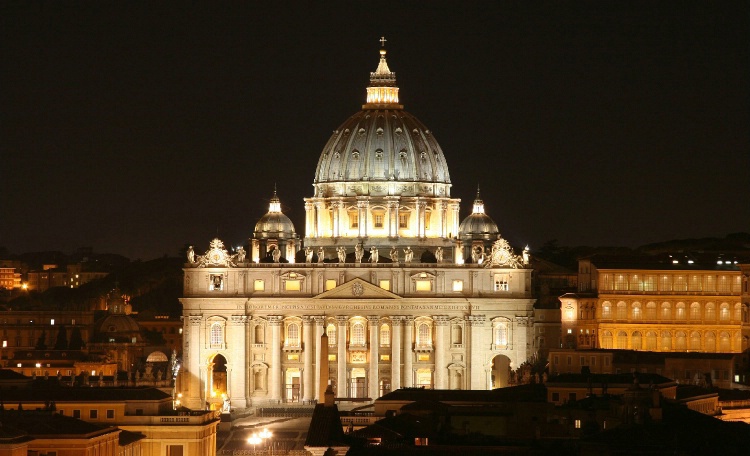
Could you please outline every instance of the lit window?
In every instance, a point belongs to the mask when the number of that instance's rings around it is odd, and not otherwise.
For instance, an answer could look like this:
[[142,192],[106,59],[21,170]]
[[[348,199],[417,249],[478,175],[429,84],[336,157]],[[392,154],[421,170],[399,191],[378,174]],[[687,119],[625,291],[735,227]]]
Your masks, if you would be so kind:
[[461,280],[453,280],[452,290],[455,292],[459,292],[463,291],[463,281]]
[[354,345],[365,345],[365,334],[364,325],[360,323],[356,323],[352,326],[351,343]]
[[377,213],[374,213],[373,222],[374,227],[377,228],[383,228],[384,224],[384,214],[381,212]]
[[430,361],[430,355],[426,353],[420,353],[418,356],[418,361],[424,362],[429,361]]
[[285,283],[285,291],[300,291],[301,287],[301,283],[300,280],[286,280]]
[[426,292],[431,291],[431,281],[429,280],[417,280],[416,283],[416,291],[421,292]]
[[328,360],[331,361],[336,361],[336,356],[338,355],[334,354],[329,354],[328,356]]
[[290,361],[299,361],[299,354],[288,354],[287,356],[287,360]]
[[294,323],[287,325],[287,346],[299,346],[299,326]]
[[417,341],[418,345],[431,345],[430,335],[430,331],[429,327],[426,323],[422,323],[418,325],[417,337]]
[[384,355],[380,355],[380,360],[383,361],[390,361],[390,355],[386,354],[382,354]]
[[350,223],[350,228],[358,228],[358,213],[356,210],[348,211],[348,215]]
[[337,285],[337,281],[334,279],[327,279],[325,283],[325,291],[330,290],[336,287]]
[[576,419],[574,423],[574,425],[576,429],[580,429],[581,427],[581,421],[580,419]]
[[390,280],[380,280],[379,283],[379,287],[383,289],[391,291],[390,290]]
[[7,340],[3,340],[2,345],[3,348],[7,348],[8,344],[7,345]]
[[265,281],[262,279],[256,279],[254,282],[254,291],[264,291],[265,287]]
[[210,331],[210,344],[213,348],[220,347],[223,343],[224,337],[222,324],[218,322],[212,324]]
[[407,213],[400,213],[399,216],[399,228],[405,229],[408,228],[409,214]]
[[55,323],[55,321],[56,320],[52,319],[51,318],[50,323],[53,327]]
[[494,329],[494,337],[495,345],[499,346],[503,346],[507,345],[508,339],[508,335],[507,326],[502,323],[496,325]]
[[390,344],[390,329],[388,325],[384,324],[383,324],[380,329],[380,345],[383,346],[389,346]]
[[336,344],[336,335],[337,333],[336,326],[332,324],[329,324],[326,329],[326,333],[328,336],[329,342],[329,346],[337,345]]
[[494,274],[494,291],[509,291],[509,278],[508,274]]

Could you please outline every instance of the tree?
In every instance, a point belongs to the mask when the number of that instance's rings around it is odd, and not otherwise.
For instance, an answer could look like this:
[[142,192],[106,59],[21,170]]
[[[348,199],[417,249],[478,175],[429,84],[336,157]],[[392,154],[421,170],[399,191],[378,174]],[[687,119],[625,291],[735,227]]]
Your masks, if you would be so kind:
[[60,325],[54,347],[55,350],[66,350],[68,347],[67,333],[65,325]]
[[43,330],[38,339],[35,346],[35,350],[46,350],[46,342],[45,344],[46,336],[46,331]]
[[71,338],[68,349],[73,350],[80,350],[85,347],[85,343],[82,338],[82,336],[79,327],[74,327],[71,334]]

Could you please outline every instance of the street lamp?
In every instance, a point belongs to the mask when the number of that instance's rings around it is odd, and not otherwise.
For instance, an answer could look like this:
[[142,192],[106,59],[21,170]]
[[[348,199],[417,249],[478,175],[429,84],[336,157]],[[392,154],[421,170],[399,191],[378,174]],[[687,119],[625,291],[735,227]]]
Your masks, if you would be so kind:
[[259,434],[252,434],[252,436],[247,439],[247,442],[252,445],[253,445],[253,451],[255,454],[257,445],[262,442],[262,438],[257,435]]

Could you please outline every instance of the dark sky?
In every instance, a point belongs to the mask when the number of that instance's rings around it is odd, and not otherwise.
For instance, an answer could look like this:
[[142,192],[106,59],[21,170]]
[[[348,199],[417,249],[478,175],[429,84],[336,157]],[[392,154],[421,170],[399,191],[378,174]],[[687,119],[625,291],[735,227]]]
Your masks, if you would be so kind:
[[455,196],[462,198],[462,217],[468,214],[478,182],[488,211],[510,242],[538,247],[555,237],[564,245],[639,245],[668,239],[713,236],[750,230],[750,2],[668,2],[386,2],[208,2],[3,2],[0,8],[0,245],[15,253],[44,250],[71,252],[81,246],[143,259],[176,253],[184,243],[193,243],[202,252],[215,235],[236,246],[249,237],[277,182],[284,209],[303,234],[303,197],[312,195],[312,177],[320,153],[331,132],[363,105],[369,74],[377,66],[380,35],[386,35],[389,67],[396,72],[402,103],[434,133],[447,158]]

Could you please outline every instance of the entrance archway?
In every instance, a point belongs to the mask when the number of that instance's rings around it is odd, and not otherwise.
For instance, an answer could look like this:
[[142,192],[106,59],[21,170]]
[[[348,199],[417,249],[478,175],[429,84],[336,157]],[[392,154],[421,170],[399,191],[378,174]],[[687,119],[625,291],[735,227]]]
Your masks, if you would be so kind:
[[351,368],[350,387],[350,397],[355,398],[362,398],[367,397],[367,392],[366,373],[364,368]]
[[207,385],[208,392],[208,396],[210,400],[212,410],[218,409],[223,402],[228,396],[227,371],[227,360],[223,355],[218,354],[211,360],[208,371],[209,373],[209,381]]
[[286,391],[285,396],[286,402],[299,402],[301,397],[301,386],[300,377],[301,377],[299,368],[287,368],[285,376],[285,387]]
[[492,381],[491,389],[506,387],[509,385],[510,368],[511,362],[510,358],[504,355],[496,355],[492,361],[491,381]]

